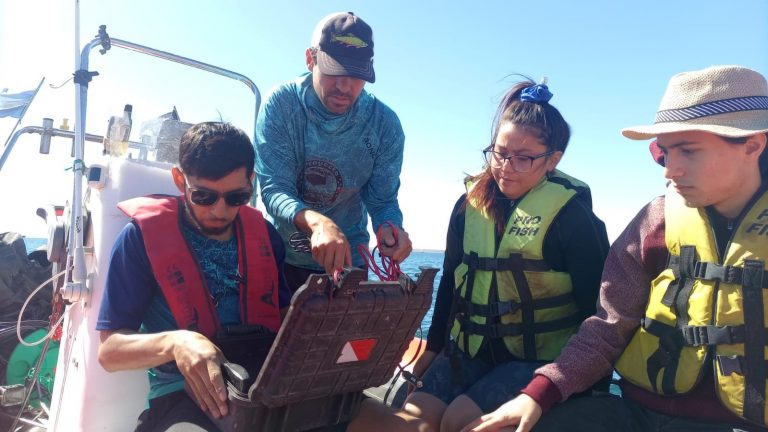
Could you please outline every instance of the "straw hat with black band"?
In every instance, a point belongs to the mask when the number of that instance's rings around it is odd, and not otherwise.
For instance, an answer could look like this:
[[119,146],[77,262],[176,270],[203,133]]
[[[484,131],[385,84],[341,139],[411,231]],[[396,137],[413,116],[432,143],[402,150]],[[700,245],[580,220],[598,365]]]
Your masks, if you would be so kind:
[[635,140],[651,139],[661,134],[689,131],[703,131],[726,137],[739,138],[761,133],[768,133],[768,84],[761,74],[753,70],[739,66],[715,66],[700,70],[681,73],[672,77],[662,99],[653,125],[636,126],[623,129],[622,133],[625,137]]

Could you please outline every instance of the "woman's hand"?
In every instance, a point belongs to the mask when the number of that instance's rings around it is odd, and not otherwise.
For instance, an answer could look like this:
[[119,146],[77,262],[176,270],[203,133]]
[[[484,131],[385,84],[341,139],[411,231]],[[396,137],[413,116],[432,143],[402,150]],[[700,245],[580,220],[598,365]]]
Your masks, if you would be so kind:
[[542,416],[542,410],[539,404],[529,396],[525,394],[521,394],[514,399],[502,405],[492,413],[484,415],[467,425],[461,432],[478,432],[489,431],[508,430],[512,430],[504,427],[517,426],[516,432],[529,432]]

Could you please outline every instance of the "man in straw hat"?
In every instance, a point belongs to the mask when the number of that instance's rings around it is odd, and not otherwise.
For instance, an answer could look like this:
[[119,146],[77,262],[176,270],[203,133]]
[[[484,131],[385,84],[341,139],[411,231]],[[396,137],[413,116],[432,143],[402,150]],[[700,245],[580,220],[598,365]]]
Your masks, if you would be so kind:
[[[467,426],[466,431],[487,431],[518,424],[517,431],[541,430],[628,431],[632,430],[711,431],[764,430],[768,416],[766,397],[766,349],[768,345],[768,265],[768,193],[765,178],[765,150],[768,131],[768,86],[764,77],[751,69],[735,66],[719,66],[672,76],[652,125],[627,128],[621,134],[634,140],[656,139],[655,147],[662,152],[668,186],[666,196],[657,198],[644,207],[611,247],[603,274],[597,314],[587,319],[554,362],[539,369],[522,394]],[[610,394],[565,400],[615,370],[620,376],[621,398]]]
[[403,216],[398,203],[399,180],[403,157],[404,134],[397,114],[364,88],[365,84],[375,82],[373,63],[374,44],[371,26],[351,12],[329,14],[317,24],[310,46],[304,54],[309,73],[273,90],[261,107],[256,126],[256,169],[264,203],[287,247],[285,271],[289,286],[294,290],[303,284],[311,273],[333,272],[346,266],[364,266],[363,256],[357,251],[360,244],[367,250],[369,242],[368,221],[369,215],[380,244],[380,251],[397,263],[403,261],[412,251],[411,241],[403,228]]

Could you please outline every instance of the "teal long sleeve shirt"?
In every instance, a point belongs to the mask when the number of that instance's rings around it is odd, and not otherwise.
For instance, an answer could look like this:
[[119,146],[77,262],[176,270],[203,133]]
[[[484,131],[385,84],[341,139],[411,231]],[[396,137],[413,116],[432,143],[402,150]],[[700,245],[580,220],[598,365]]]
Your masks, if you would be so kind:
[[311,269],[322,269],[308,253],[295,252],[287,243],[289,236],[297,230],[294,223],[295,215],[306,208],[317,211],[333,220],[345,234],[352,248],[354,265],[361,266],[363,261],[357,250],[357,244],[369,245],[368,220],[369,215],[375,228],[388,221],[402,228],[403,218],[398,202],[399,179],[403,159],[404,135],[398,116],[376,97],[364,90],[348,112],[340,115],[330,113],[322,104],[312,86],[312,75],[308,74],[274,89],[261,106],[256,125],[256,168],[263,202],[286,246],[286,262],[295,266]]

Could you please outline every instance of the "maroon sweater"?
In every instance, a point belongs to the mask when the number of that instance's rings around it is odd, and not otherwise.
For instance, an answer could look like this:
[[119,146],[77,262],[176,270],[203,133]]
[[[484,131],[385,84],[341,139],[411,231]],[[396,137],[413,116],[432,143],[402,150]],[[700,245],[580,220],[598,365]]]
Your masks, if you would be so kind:
[[[557,402],[563,401],[575,393],[584,391],[602,378],[611,374],[614,365],[636,331],[644,314],[652,280],[665,268],[669,255],[665,243],[664,198],[659,196],[640,211],[611,247],[604,269],[596,315],[587,319],[563,349],[559,357],[553,362],[537,370],[534,378],[522,392],[536,400],[545,412]],[[624,396],[646,407],[663,414],[693,418],[700,420],[739,423],[744,422],[720,404],[715,394],[714,381],[711,370],[690,394],[673,397],[656,395],[622,380],[621,387]]]

